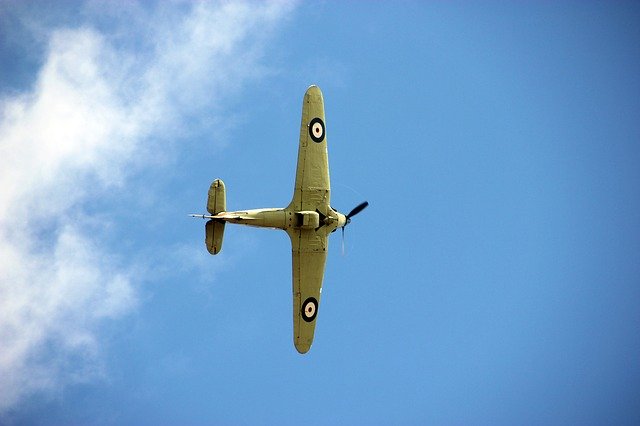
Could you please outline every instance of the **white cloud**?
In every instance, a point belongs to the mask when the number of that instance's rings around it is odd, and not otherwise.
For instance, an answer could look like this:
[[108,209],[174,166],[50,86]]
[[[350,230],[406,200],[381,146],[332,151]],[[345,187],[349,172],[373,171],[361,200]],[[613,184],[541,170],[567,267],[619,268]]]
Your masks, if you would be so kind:
[[[186,5],[160,6],[147,16],[133,6],[127,15],[114,17],[113,33],[89,27],[52,29],[43,62],[32,91],[1,100],[0,109],[0,413],[34,392],[59,388],[70,382],[90,380],[103,374],[98,330],[104,321],[127,314],[137,305],[136,284],[132,270],[136,267],[101,245],[101,230],[92,219],[76,214],[114,188],[126,190],[130,169],[142,170],[151,160],[150,154],[184,128],[181,119],[207,108],[220,112],[219,101],[241,87],[245,80],[261,76],[260,62],[266,35],[290,8],[284,4],[198,3]],[[141,25],[130,32],[137,38],[128,44],[124,29],[133,23]],[[144,52],[132,48],[144,45]]]

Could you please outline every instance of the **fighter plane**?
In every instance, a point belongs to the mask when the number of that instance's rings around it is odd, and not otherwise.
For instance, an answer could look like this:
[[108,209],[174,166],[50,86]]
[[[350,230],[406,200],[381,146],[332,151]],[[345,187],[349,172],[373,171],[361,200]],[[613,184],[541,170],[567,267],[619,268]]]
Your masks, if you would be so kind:
[[344,239],[344,227],[351,222],[351,218],[367,207],[369,202],[361,203],[345,215],[330,207],[330,184],[323,94],[317,86],[313,85],[306,90],[303,101],[296,176],[292,201],[284,208],[268,208],[237,211],[227,211],[225,185],[221,179],[214,180],[209,189],[207,205],[208,215],[193,214],[189,216],[209,219],[205,226],[205,244],[210,254],[214,255],[220,253],[226,223],[230,223],[284,230],[290,237],[292,246],[294,346],[300,354],[307,353],[312,345],[320,299],[328,247],[328,235],[341,227]]

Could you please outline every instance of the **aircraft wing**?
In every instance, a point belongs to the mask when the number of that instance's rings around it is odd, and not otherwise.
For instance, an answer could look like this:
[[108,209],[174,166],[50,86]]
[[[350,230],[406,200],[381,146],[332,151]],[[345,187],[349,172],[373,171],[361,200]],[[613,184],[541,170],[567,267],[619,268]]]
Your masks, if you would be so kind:
[[328,239],[326,233],[321,229],[317,231],[313,229],[292,229],[288,231],[292,244],[293,298],[294,343],[297,351],[303,354],[309,350],[313,341],[316,321],[319,306],[326,260]]
[[293,199],[289,207],[295,211],[314,211],[318,209],[325,215],[330,201],[330,185],[324,107],[322,92],[317,86],[310,86],[305,93],[303,102],[296,176]]
[[[316,86],[310,86],[305,93],[303,100],[297,167],[293,198],[288,208],[294,212],[309,211],[317,211],[327,216],[330,199],[330,184],[324,106],[322,91]],[[313,341],[327,254],[327,227],[315,228],[290,228],[288,232],[292,243],[293,296],[294,342],[298,352],[305,353],[309,350]]]

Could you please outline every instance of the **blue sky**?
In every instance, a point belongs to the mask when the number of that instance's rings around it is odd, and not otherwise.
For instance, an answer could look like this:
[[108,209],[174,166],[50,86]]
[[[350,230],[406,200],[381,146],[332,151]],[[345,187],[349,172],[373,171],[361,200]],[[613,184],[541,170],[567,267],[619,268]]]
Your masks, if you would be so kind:
[[[637,424],[640,420],[640,308],[640,7],[632,2],[503,3],[413,2],[198,3],[70,2],[58,3],[0,1],[0,424],[470,424]],[[205,250],[203,224],[185,214],[204,211],[208,186],[215,177],[226,181],[228,209],[287,206],[292,194],[302,96],[309,84],[318,84],[324,92],[333,206],[345,212],[366,198],[371,204],[346,230],[346,255],[341,255],[339,234],[332,235],[314,346],[306,356],[298,355],[292,344],[290,250],[288,237],[282,232],[227,226],[222,253],[212,258]]]

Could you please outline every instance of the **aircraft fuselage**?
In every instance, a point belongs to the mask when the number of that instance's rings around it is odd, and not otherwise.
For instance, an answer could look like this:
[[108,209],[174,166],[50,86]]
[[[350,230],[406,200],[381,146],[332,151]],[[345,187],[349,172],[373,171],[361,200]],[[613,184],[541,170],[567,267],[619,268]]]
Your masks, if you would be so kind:
[[289,208],[264,208],[239,211],[223,212],[210,216],[206,216],[206,218],[237,224],[259,227],[287,230],[292,228],[297,229],[317,229],[324,226],[332,232],[339,227],[346,225],[346,216],[329,207],[327,214],[317,211],[295,211]]

